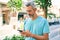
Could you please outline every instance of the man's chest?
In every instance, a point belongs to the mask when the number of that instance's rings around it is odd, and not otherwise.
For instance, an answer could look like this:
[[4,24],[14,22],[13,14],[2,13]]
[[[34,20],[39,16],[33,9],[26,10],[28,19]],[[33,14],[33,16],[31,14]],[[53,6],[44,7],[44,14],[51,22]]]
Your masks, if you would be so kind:
[[33,22],[29,23],[26,23],[25,26],[25,30],[28,30],[34,34],[42,34],[43,30],[43,23],[41,22]]

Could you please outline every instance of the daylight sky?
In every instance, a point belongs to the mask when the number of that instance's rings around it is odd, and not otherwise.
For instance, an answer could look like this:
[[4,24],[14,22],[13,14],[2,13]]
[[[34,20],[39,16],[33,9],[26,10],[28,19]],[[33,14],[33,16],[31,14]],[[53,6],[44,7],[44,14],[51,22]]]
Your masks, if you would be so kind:
[[[52,5],[58,7],[56,8],[60,8],[60,0],[52,0]],[[22,0],[25,2],[29,1],[29,0]],[[35,0],[31,0],[30,1],[34,1]]]
[[[52,0],[52,5],[57,7],[60,8],[60,0]],[[0,2],[5,3],[6,3],[10,0],[0,0]],[[22,0],[25,2],[29,1],[29,0]],[[31,0],[30,1],[34,1],[35,0]]]

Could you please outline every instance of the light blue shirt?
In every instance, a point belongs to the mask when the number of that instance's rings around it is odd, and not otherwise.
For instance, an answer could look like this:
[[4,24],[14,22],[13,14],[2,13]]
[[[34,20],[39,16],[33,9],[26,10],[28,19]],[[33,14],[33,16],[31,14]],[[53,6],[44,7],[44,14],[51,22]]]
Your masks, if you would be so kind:
[[[49,25],[46,19],[39,16],[34,20],[31,20],[29,17],[29,19],[25,21],[24,25],[24,29],[25,31],[28,30],[33,34],[35,34],[41,36],[46,33],[49,33]],[[25,40],[37,40],[34,38],[30,37],[26,37]]]

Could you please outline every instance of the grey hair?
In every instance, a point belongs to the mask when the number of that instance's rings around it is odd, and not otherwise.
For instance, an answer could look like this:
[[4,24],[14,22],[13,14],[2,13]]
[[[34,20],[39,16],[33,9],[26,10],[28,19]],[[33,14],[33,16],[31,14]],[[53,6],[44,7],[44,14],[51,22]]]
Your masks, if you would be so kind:
[[36,4],[35,6],[34,2],[28,2],[27,4],[26,2],[26,7],[31,6],[32,8],[36,8]]

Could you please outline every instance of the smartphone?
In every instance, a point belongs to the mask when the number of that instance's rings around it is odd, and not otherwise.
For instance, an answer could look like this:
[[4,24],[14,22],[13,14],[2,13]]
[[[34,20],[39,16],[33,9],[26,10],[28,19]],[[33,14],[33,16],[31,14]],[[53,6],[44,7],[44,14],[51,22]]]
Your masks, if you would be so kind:
[[22,30],[18,30],[20,32],[24,32]]

